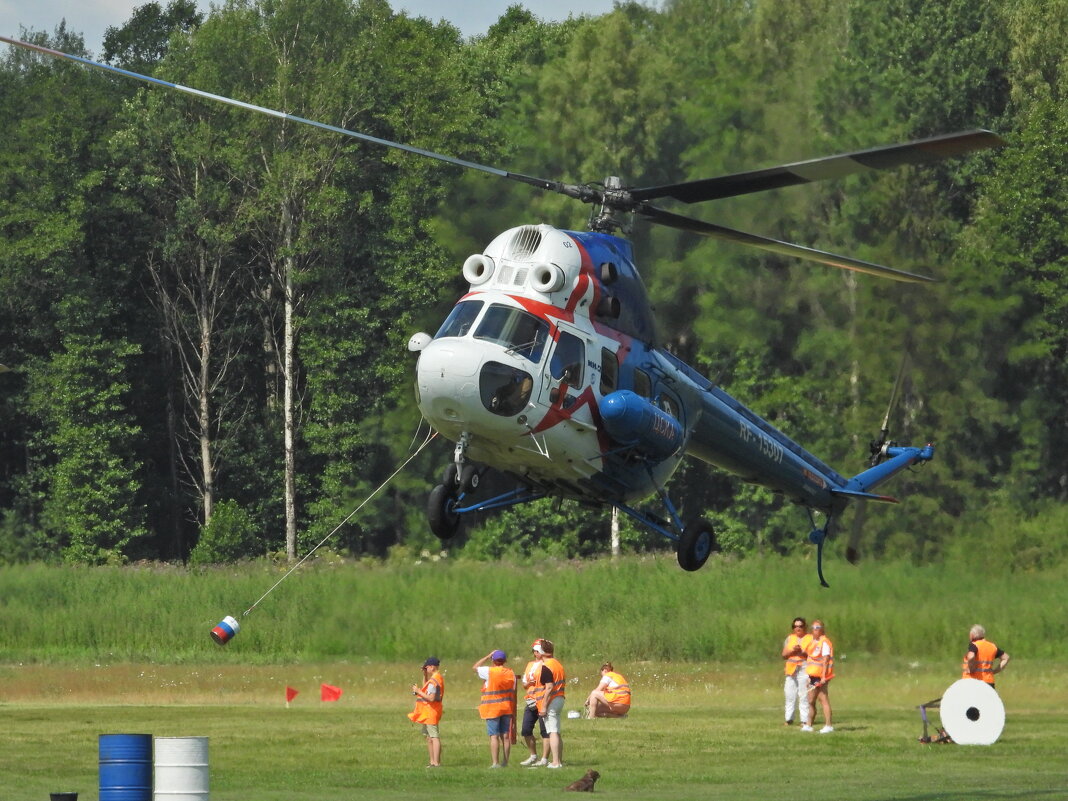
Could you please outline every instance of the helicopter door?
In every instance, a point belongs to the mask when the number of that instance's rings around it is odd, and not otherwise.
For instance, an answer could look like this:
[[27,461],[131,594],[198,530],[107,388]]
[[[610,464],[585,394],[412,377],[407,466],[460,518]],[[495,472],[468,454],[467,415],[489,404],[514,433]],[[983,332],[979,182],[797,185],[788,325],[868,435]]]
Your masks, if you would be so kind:
[[586,347],[583,337],[565,330],[561,325],[559,335],[549,359],[544,400],[551,405],[558,403],[563,395],[563,407],[568,408],[586,386]]

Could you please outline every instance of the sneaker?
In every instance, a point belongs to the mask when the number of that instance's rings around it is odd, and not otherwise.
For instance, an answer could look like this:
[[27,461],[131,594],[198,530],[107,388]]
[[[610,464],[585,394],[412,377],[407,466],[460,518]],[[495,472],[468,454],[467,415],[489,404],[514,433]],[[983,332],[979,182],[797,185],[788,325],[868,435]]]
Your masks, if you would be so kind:
[[502,767],[500,764],[491,764],[490,769],[498,769]]
[[821,727],[820,733],[823,734],[830,733],[834,731],[833,727],[829,725],[825,725],[822,729]]
[[538,759],[537,755],[530,755],[529,757],[521,762],[520,765],[525,767],[534,766]]
[[814,730],[812,726],[807,725],[803,725],[800,730],[800,731],[805,732],[813,732]]
[[564,767],[563,763],[553,764],[552,765],[551,763],[546,765],[547,768],[552,769],[559,769]]
[[549,765],[548,759],[542,757],[528,767],[545,767]]

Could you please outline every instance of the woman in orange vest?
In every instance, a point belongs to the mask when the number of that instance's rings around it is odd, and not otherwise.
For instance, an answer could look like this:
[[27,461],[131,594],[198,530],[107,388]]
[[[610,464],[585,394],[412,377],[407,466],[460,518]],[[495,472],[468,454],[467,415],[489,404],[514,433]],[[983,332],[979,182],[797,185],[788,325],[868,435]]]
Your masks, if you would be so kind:
[[985,682],[994,687],[994,675],[1004,670],[1010,659],[1009,655],[992,642],[985,639],[986,635],[984,626],[976,624],[970,628],[970,643],[963,662],[963,678],[974,678]]
[[[472,668],[483,682],[479,710],[480,716],[486,723],[491,759],[491,768],[501,768],[507,766],[515,729],[514,722],[516,710],[516,677],[512,669],[505,665],[507,658],[505,651],[497,649],[491,652],[476,662]],[[484,665],[488,661],[492,661],[492,667]]]
[[808,675],[810,689],[808,697],[809,705],[808,718],[801,731],[813,732],[813,723],[815,716],[815,703],[818,698],[822,707],[825,724],[819,733],[833,733],[831,704],[829,700],[828,685],[833,676],[833,645],[826,634],[822,620],[815,620],[812,625],[812,641],[809,646],[805,668]]
[[625,717],[630,710],[631,694],[628,682],[622,675],[614,671],[612,663],[606,662],[601,667],[602,678],[597,686],[589,695],[585,703],[586,711],[586,717]]
[[792,621],[792,630],[783,643],[782,657],[785,662],[784,698],[785,714],[785,725],[792,725],[795,709],[798,713],[798,720],[803,726],[807,723],[809,715],[808,694],[809,690],[807,674],[804,665],[808,648],[812,640],[812,635],[806,632],[806,622],[804,618],[798,617]]
[[438,727],[443,711],[444,682],[440,670],[440,660],[436,657],[428,657],[422,667],[424,682],[421,688],[411,684],[411,692],[416,698],[415,710],[407,715],[414,722],[422,724],[422,732],[426,738],[429,757],[428,767],[441,767],[441,744]]
[[[525,667],[522,678],[522,684],[526,691],[524,715],[521,732],[529,751],[529,757],[520,763],[523,767],[546,766],[549,762],[549,741],[544,719],[538,714],[537,699],[541,690],[540,680],[543,655],[540,646],[541,639],[532,642],[532,658]],[[534,733],[535,721],[539,725],[542,742],[542,754],[539,760],[537,750],[537,743]]]

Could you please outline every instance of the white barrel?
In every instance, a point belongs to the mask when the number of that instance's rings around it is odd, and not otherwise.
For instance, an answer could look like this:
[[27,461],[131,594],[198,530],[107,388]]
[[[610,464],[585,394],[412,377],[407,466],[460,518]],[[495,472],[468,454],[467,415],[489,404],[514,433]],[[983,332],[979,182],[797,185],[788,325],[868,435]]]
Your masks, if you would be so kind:
[[208,801],[209,792],[208,737],[156,737],[154,743],[154,801]]

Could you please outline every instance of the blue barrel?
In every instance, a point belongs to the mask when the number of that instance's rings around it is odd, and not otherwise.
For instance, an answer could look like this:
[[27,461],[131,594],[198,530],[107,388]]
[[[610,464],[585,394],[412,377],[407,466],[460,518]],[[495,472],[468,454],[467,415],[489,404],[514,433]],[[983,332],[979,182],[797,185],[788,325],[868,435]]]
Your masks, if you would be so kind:
[[99,801],[152,801],[152,736],[148,734],[110,734],[99,736]]

